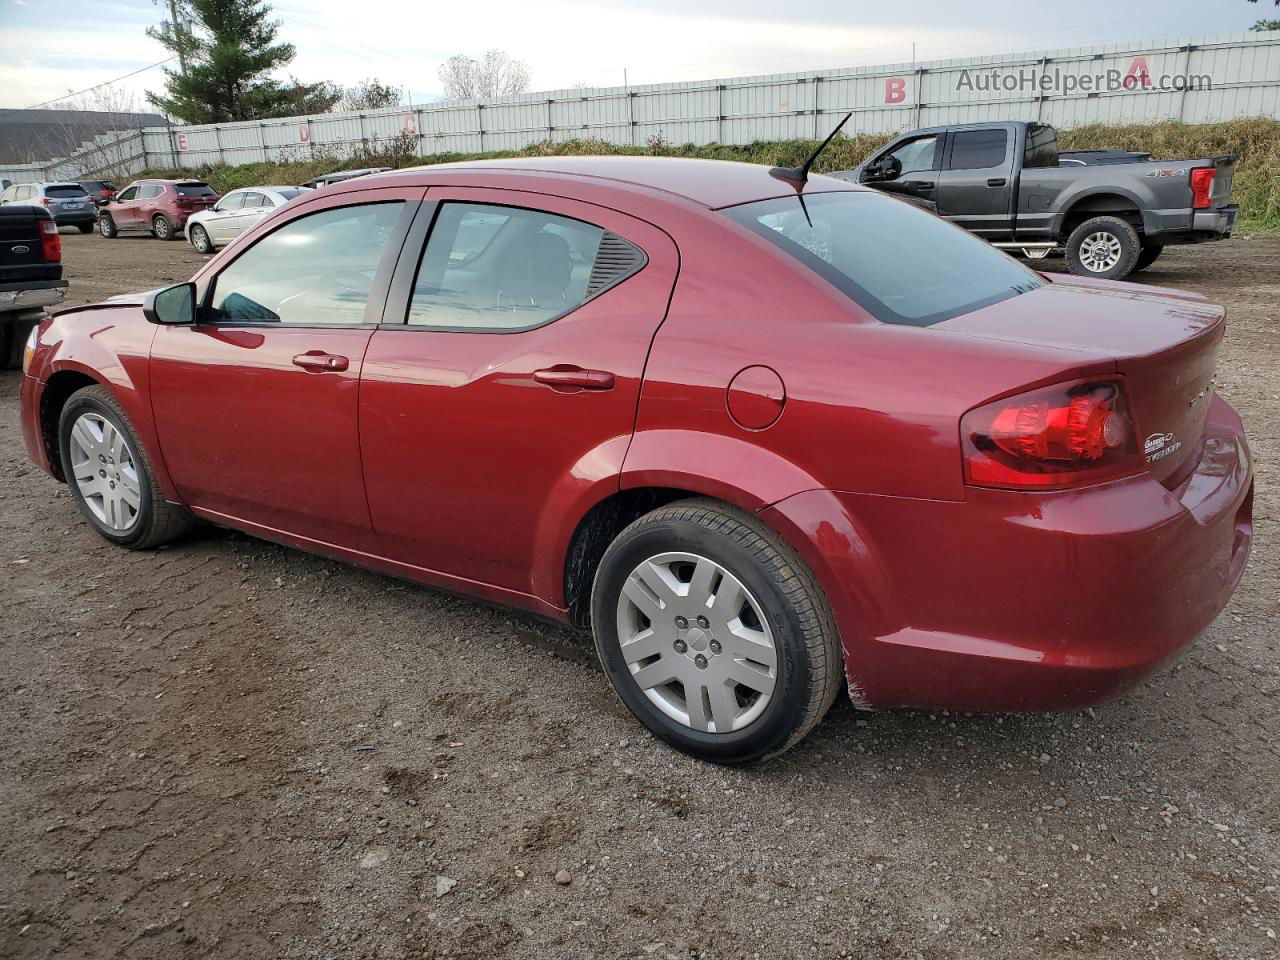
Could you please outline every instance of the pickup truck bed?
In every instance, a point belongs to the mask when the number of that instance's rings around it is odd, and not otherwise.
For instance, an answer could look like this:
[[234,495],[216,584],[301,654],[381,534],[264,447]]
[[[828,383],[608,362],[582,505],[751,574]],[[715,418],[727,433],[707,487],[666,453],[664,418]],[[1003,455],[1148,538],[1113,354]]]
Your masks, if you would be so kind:
[[1029,122],[1003,122],[928,128],[904,133],[856,169],[833,174],[879,189],[935,212],[998,246],[1036,258],[1063,251],[1073,274],[1116,280],[1153,262],[1165,245],[1219,240],[1231,235],[1238,209],[1229,202],[1235,162],[1233,156],[1152,162],[1146,155],[1115,150],[1058,152],[1054,128]]
[[62,278],[61,242],[57,227],[48,211],[40,206],[13,204],[0,205],[0,370],[16,366],[20,360],[22,346],[31,328],[44,314],[46,308],[63,301],[68,282]]

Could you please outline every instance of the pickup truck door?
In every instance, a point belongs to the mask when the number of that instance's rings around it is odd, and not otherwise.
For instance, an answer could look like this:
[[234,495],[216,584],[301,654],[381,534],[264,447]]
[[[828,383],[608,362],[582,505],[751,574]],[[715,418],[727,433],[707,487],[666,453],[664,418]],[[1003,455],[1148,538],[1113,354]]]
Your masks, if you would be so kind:
[[941,215],[987,240],[1011,239],[1014,225],[1014,200],[1016,192],[1016,139],[1007,127],[952,131],[948,134],[941,171],[938,175],[938,204]]
[[932,212],[937,212],[937,175],[941,153],[939,148],[942,137],[936,134],[928,134],[899,143],[879,156],[893,156],[901,166],[901,172],[893,180],[879,180],[866,182],[873,188],[905,200]]

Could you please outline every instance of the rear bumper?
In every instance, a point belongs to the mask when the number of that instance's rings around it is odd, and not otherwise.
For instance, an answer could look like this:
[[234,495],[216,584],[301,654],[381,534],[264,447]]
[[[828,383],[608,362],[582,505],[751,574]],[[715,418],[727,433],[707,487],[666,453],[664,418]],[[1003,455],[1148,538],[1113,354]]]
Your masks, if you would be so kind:
[[91,207],[85,210],[55,214],[53,218],[55,223],[60,226],[67,225],[80,225],[96,222],[97,214],[96,207]]
[[1226,605],[1242,575],[1252,540],[1252,468],[1239,417],[1216,396],[1209,414],[1205,451],[1195,471],[1175,490],[1142,476],[1068,493],[1030,494],[971,488],[965,502],[924,501],[813,491],[787,499],[761,515],[797,541],[824,585],[841,632],[852,696],[869,707],[924,706],[969,710],[1051,710],[1081,707],[1121,694],[1179,652],[1211,623]]
[[36,281],[29,286],[18,284],[0,284],[0,313],[46,307],[62,302],[66,294],[68,282],[64,280]]
[[1231,235],[1239,210],[1235,204],[1211,209],[1191,210],[1160,210],[1144,211],[1144,237],[1166,244],[1199,242],[1209,240],[1225,239]]

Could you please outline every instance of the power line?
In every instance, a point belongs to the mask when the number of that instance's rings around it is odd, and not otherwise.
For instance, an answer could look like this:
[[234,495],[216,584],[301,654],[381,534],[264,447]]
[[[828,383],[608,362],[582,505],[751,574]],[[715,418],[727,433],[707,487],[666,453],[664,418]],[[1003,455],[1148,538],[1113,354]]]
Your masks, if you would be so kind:
[[133,71],[124,75],[94,85],[83,89],[30,106],[21,108],[11,108],[0,110],[0,116],[12,113],[36,109],[93,91],[100,88],[129,78],[161,66],[174,60],[176,56],[171,56],[161,61]]

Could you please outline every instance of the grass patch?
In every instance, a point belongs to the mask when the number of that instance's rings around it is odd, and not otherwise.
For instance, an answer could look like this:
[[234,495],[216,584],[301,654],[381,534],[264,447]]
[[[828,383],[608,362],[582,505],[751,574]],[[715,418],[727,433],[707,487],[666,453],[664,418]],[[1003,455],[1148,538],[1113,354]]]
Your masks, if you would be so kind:
[[[1173,160],[1233,154],[1238,158],[1231,197],[1242,209],[1236,232],[1280,232],[1280,121],[1259,117],[1212,124],[1189,125],[1173,122],[1129,126],[1093,125],[1060,131],[1060,146],[1063,150],[1113,148],[1150,153],[1155,160]],[[435,154],[427,157],[412,156],[395,141],[345,159],[319,152],[280,162],[206,166],[194,169],[145,171],[144,176],[200,177],[220,192],[262,184],[295,184],[331,171],[371,166],[402,167],[495,158],[559,155],[652,155],[706,158],[774,165],[797,165],[818,145],[816,140],[757,142],[744,145],[674,145],[657,135],[638,147],[623,147],[593,138],[537,142],[519,151]],[[890,135],[861,135],[836,138],[815,166],[817,173],[852,168],[890,139]]]

